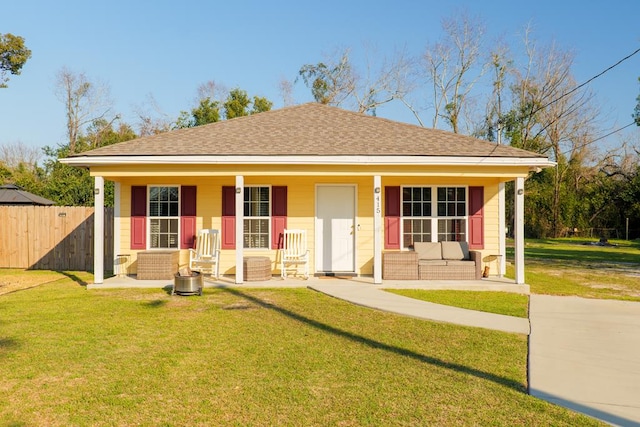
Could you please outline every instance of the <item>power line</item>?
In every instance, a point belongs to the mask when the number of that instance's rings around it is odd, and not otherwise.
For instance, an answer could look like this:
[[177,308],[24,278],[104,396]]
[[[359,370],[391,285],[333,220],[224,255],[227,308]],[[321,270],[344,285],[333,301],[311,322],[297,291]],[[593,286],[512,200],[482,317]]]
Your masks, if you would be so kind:
[[601,72],[569,91],[561,95],[557,98],[542,106],[536,109],[536,110],[529,114],[529,116],[532,116],[539,111],[545,108],[567,96],[583,87],[591,82],[597,78],[601,77],[603,75],[607,72],[616,67],[636,54],[640,51],[640,47],[633,52],[625,57],[621,59]]
[[575,149],[579,149],[587,146],[603,139],[607,137],[625,129],[637,123],[634,121],[624,126],[608,133],[597,138],[593,140],[582,144],[578,146],[568,150],[560,154],[565,155],[569,153],[569,152]]
[[[633,52],[618,61],[604,70],[574,88],[528,114],[528,117],[532,117],[536,113],[576,91],[603,75],[609,71],[640,52],[640,47]],[[622,127],[597,138],[591,141],[574,148],[581,148],[594,143],[631,126],[637,123],[635,121]],[[566,155],[572,150],[568,150],[560,154]]]

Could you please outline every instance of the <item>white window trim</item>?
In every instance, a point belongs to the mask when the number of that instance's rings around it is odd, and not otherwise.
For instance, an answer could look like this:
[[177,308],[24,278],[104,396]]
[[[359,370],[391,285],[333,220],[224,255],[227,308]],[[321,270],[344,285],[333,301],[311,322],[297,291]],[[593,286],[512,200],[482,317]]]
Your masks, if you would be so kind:
[[[181,234],[182,233],[180,220],[181,216],[180,214],[181,206],[181,185],[171,184],[154,184],[152,185],[147,185],[147,199],[146,201],[147,205],[146,228],[147,226],[146,237],[147,240],[146,245],[147,250],[155,250],[159,251],[174,250],[180,250]],[[150,197],[151,193],[151,189],[156,187],[174,187],[178,189],[178,217],[170,216],[163,217],[155,216],[151,216],[151,211],[150,207],[151,203]],[[151,219],[178,219],[178,224],[177,247],[173,248],[170,247],[166,248],[151,248]]]
[[[431,242],[438,242],[438,220],[443,219],[461,219],[465,220],[465,237],[468,242],[469,235],[469,185],[455,185],[451,184],[443,185],[424,185],[417,184],[413,185],[402,185],[400,192],[400,237],[402,250],[406,250],[409,248],[404,246],[404,219],[431,219]],[[403,212],[403,190],[406,188],[431,188],[431,216],[411,217],[413,216],[404,216]],[[438,197],[437,192],[438,188],[465,188],[465,216],[438,216],[437,211]]]
[[[244,185],[245,195],[248,188],[268,188],[269,195],[268,216],[249,216],[243,215],[243,238],[241,243],[244,251],[253,251],[255,252],[260,251],[271,250],[272,223],[272,206],[273,200],[272,189],[272,185],[251,184],[251,185]],[[263,248],[250,248],[244,247],[245,236],[244,225],[244,221],[252,219],[267,219],[268,223],[267,246]],[[246,202],[243,199],[243,211]]]

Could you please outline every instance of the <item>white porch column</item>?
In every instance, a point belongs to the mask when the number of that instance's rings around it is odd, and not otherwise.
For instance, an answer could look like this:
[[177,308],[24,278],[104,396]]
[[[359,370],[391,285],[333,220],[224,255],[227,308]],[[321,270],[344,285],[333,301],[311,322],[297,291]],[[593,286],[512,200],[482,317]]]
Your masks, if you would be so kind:
[[235,284],[242,284],[244,280],[243,273],[243,249],[244,219],[244,176],[236,176],[235,181],[235,188],[236,192],[235,205],[236,220],[235,229],[236,255],[236,267]]
[[498,199],[499,205],[499,249],[498,253],[501,254],[500,261],[500,265],[498,266],[499,274],[503,276],[506,272],[506,213],[505,190],[505,184],[500,182],[499,187]]
[[373,229],[374,235],[373,243],[374,255],[374,261],[373,265],[374,269],[373,273],[374,279],[374,284],[382,284],[382,254],[381,227],[382,223],[381,190],[381,177],[377,174],[373,179],[374,195],[373,193],[374,203],[374,225]]
[[123,266],[116,263],[123,262],[123,260],[119,260],[117,255],[121,253],[121,239],[120,235],[121,215],[121,205],[120,201],[121,189],[121,184],[118,182],[114,182],[114,214],[113,221],[114,221],[113,228],[113,271],[114,275],[123,270]]
[[515,280],[516,284],[525,284],[524,261],[524,178],[516,178],[515,183],[515,193],[514,197],[515,201],[515,220],[514,229],[515,251]]
[[94,179],[94,284],[102,284],[104,279],[104,178],[100,176],[96,176]]

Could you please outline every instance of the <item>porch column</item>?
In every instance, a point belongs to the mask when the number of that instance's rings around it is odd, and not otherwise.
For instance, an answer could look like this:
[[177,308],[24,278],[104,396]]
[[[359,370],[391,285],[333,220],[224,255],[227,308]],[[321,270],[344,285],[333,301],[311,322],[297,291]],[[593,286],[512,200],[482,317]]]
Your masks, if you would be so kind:
[[505,190],[505,183],[499,183],[499,191],[498,195],[499,209],[499,248],[498,253],[501,254],[500,261],[499,259],[500,264],[498,267],[500,276],[501,274],[503,277],[506,272],[506,213]]
[[236,265],[235,284],[242,284],[244,280],[243,273],[243,251],[244,241],[243,237],[244,231],[244,176],[235,176],[235,191],[236,189],[235,206],[236,219],[235,230],[236,254]]
[[104,178],[100,176],[95,176],[94,181],[94,284],[102,284],[104,279]]
[[373,228],[374,236],[373,242],[374,256],[373,270],[374,284],[382,284],[382,255],[381,226],[382,222],[381,205],[381,177],[377,175],[373,177],[373,186],[374,192],[373,196],[374,202],[374,226]]
[[515,260],[515,280],[516,284],[525,284],[524,261],[524,178],[516,178],[515,183],[515,193],[514,197],[515,201],[515,222],[514,226]]
[[122,266],[118,264],[116,265],[117,262],[121,262],[123,260],[119,260],[117,255],[121,253],[121,243],[120,236],[121,214],[121,205],[120,201],[121,189],[121,184],[118,182],[114,182],[114,195],[113,238],[113,272],[115,276],[120,270]]

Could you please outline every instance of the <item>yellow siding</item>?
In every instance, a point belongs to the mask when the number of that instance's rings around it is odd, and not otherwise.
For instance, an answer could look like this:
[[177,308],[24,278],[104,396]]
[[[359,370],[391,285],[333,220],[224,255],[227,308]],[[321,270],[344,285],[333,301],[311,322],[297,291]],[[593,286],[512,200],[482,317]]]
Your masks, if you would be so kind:
[[[245,186],[255,185],[288,186],[288,208],[287,227],[307,229],[311,260],[310,273],[315,273],[315,208],[316,184],[346,184],[355,186],[357,199],[356,208],[356,273],[363,275],[373,275],[374,230],[373,209],[373,176],[321,176],[244,176]],[[179,178],[174,176],[153,176],[121,179],[121,202],[120,239],[121,247],[116,249],[115,253],[132,253],[130,273],[135,273],[137,251],[130,249],[130,235],[131,185],[197,185],[197,229],[206,228],[221,229],[221,212],[222,186],[235,186],[235,176],[184,176]],[[485,255],[498,253],[499,243],[498,186],[502,179],[497,177],[471,178],[467,176],[449,177],[401,176],[382,176],[382,188],[389,186],[416,185],[461,185],[484,186],[485,208],[484,213]],[[220,270],[221,274],[235,274],[235,250],[222,250]],[[273,262],[273,274],[279,274],[279,258],[276,250],[245,250],[245,255],[269,256]],[[181,250],[180,265],[188,264],[188,250]],[[384,217],[384,189],[382,195],[382,214]],[[380,241],[384,244],[384,230],[381,230]]]
[[120,181],[127,181],[132,177],[143,179],[150,177],[161,180],[165,177],[170,176],[195,179],[215,177],[225,179],[238,175],[249,177],[295,177],[308,176],[325,177],[332,176],[339,180],[343,177],[360,177],[366,180],[375,175],[386,177],[404,177],[408,176],[432,178],[444,177],[465,179],[482,178],[494,179],[499,178],[503,181],[512,180],[516,177],[527,177],[530,171],[529,166],[495,166],[473,165],[451,166],[395,165],[311,165],[290,164],[270,165],[197,165],[172,164],[148,165],[132,164],[128,165],[93,166],[90,172],[92,176],[102,176],[109,180]]

